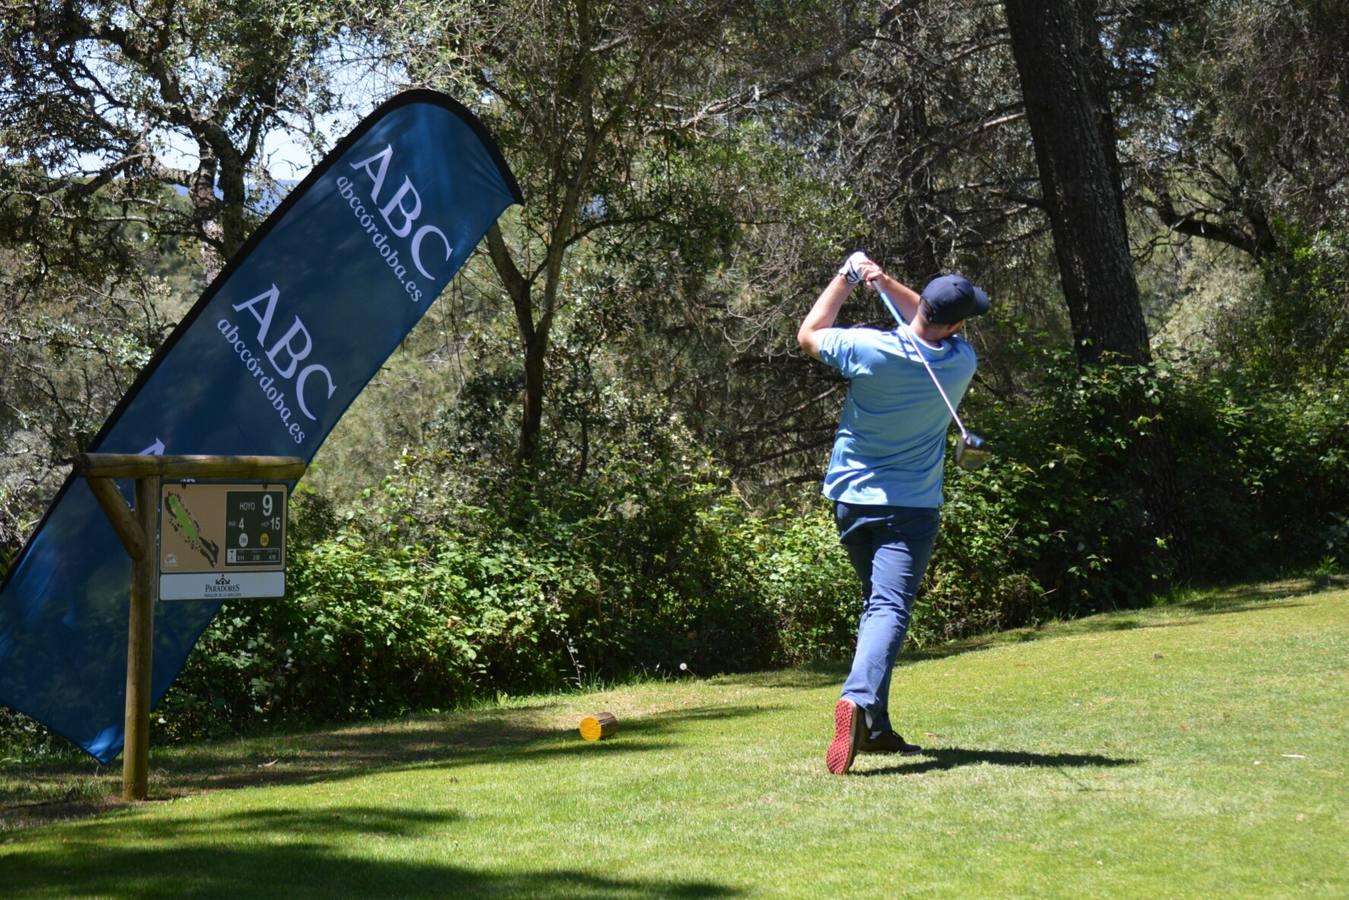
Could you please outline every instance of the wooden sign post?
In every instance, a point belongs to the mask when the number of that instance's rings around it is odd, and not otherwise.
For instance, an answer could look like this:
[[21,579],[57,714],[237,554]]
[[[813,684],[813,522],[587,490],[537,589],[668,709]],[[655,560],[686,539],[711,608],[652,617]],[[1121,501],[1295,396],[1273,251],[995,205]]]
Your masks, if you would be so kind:
[[[133,562],[129,621],[123,759],[123,798],[129,801],[145,800],[148,788],[148,756],[154,612],[159,590],[159,508],[162,479],[250,479],[282,482],[300,479],[307,467],[301,458],[272,456],[166,456],[88,453],[75,458],[75,473],[85,478]],[[120,478],[135,479],[135,511],[129,510],[116,482]]]

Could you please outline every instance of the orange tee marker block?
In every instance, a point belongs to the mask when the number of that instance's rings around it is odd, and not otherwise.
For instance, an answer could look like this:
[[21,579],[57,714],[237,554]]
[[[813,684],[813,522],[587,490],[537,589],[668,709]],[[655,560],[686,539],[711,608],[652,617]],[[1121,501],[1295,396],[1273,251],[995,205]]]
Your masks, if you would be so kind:
[[580,722],[579,730],[582,738],[588,741],[594,741],[606,739],[616,734],[618,725],[616,717],[608,712],[602,712],[584,717]]

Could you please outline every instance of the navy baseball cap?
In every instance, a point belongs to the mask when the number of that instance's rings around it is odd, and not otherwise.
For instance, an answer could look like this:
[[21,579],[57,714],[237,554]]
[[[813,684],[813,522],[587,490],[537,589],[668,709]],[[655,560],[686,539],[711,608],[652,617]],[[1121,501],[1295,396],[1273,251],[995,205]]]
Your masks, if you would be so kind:
[[954,324],[968,318],[984,314],[988,311],[990,303],[987,294],[962,275],[954,273],[935,277],[923,290],[921,296],[931,308],[932,314],[928,321],[938,324]]

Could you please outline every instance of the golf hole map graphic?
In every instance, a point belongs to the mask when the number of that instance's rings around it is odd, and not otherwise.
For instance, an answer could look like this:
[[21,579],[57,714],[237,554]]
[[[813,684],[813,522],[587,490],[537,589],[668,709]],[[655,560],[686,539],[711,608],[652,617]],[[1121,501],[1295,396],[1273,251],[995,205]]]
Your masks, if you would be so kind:
[[161,490],[159,567],[160,575],[160,600],[198,600],[244,598],[277,598],[285,595],[285,533],[287,485],[271,486],[188,482],[164,484]]
[[[515,179],[488,132],[468,109],[441,93],[418,89],[392,97],[358,125],[280,204],[213,281],[140,375],[86,450],[92,453],[300,457],[308,463],[344,412],[466,261],[485,233],[507,207],[523,201]],[[106,764],[123,750],[131,561],[85,480],[70,476],[0,586],[0,703],[40,721]],[[205,589],[201,578],[220,589],[251,581],[262,584],[281,571],[285,528],[267,529],[266,504],[276,509],[291,486],[237,486],[252,499],[223,492],[220,523],[196,492],[181,485],[168,485],[160,496],[161,572],[196,580],[169,581],[170,590],[155,608],[151,702],[158,703],[229,593]],[[132,481],[118,483],[129,505]]]

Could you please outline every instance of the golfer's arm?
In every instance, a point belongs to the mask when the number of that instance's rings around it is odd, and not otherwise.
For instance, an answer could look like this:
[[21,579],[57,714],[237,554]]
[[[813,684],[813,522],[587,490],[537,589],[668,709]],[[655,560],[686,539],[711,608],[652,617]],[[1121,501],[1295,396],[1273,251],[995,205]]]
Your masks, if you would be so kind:
[[921,295],[885,273],[881,273],[871,284],[884,290],[886,294],[895,303],[906,322],[912,322],[917,311]]
[[812,358],[819,359],[819,343],[822,331],[833,327],[843,302],[847,299],[853,288],[842,275],[836,275],[821,293],[799,328],[797,337],[800,347],[808,353]]

